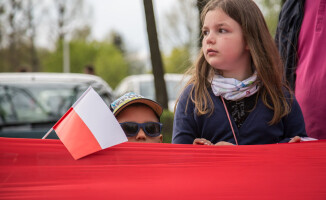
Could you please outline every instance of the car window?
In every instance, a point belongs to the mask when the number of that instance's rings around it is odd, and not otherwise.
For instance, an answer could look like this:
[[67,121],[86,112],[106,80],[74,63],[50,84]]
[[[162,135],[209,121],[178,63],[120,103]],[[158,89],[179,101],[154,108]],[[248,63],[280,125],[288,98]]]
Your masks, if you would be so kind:
[[0,110],[2,123],[12,123],[29,121],[32,122],[36,121],[47,120],[48,115],[47,111],[39,102],[30,91],[26,90],[25,88],[19,87],[13,85],[11,86],[0,86]]
[[[32,83],[16,84],[11,83],[6,84],[0,83],[0,105],[1,123],[13,123],[28,122],[32,123],[37,122],[58,120],[72,105],[88,87],[88,84],[83,85],[75,83],[74,84],[64,83],[59,84],[57,83],[44,83],[30,84]],[[100,88],[94,88],[100,95],[108,106],[112,101],[113,96],[100,90]]]

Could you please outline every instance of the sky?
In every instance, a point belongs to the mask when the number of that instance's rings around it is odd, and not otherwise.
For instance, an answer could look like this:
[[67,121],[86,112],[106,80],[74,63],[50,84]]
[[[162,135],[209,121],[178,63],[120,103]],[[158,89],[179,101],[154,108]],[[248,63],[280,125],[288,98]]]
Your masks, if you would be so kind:
[[[87,4],[91,7],[92,13],[92,18],[91,22],[92,26],[92,35],[94,39],[101,40],[112,30],[114,30],[121,34],[124,40],[126,47],[128,51],[137,52],[138,55],[143,56],[148,55],[149,49],[148,45],[145,19],[143,3],[143,0],[124,0],[120,1],[114,0],[86,0]],[[157,29],[159,29],[163,18],[168,9],[172,7],[175,0],[153,0],[153,5],[155,14]]]

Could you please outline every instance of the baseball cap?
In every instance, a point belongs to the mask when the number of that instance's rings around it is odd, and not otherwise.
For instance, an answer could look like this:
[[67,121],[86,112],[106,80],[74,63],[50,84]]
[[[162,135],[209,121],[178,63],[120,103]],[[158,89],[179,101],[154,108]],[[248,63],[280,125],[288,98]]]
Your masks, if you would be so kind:
[[139,103],[144,104],[148,106],[153,109],[153,110],[159,118],[163,112],[163,107],[162,109],[161,105],[156,102],[141,95],[137,94],[133,92],[129,92],[120,97],[112,103],[111,103],[110,107],[114,115],[116,116],[126,107],[132,104]]

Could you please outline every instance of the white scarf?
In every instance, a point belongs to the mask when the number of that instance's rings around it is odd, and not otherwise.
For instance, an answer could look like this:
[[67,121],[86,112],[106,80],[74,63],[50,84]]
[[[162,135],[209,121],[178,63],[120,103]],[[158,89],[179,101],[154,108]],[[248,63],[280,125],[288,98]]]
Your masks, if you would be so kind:
[[256,93],[259,89],[259,87],[257,84],[257,72],[255,71],[253,75],[245,80],[241,81],[237,80],[233,78],[224,78],[223,76],[219,75],[215,75],[212,80],[211,86],[214,94],[216,95],[214,96],[221,96],[226,99],[235,101],[252,95]]

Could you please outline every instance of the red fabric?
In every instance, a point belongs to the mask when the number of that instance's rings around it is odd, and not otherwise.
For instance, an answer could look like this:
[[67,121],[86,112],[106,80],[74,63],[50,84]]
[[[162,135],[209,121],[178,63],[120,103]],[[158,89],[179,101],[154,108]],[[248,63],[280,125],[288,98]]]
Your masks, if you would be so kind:
[[287,199],[326,199],[326,140],[290,144],[259,145],[237,146],[203,146],[168,144],[156,144],[124,143],[95,153],[78,160],[74,160],[60,140],[16,139],[0,138],[0,199],[132,199]]
[[75,160],[85,156],[102,149],[100,145],[97,140],[88,127],[76,112],[73,108],[70,108],[64,116],[55,124],[53,128],[60,139],[64,144]]

